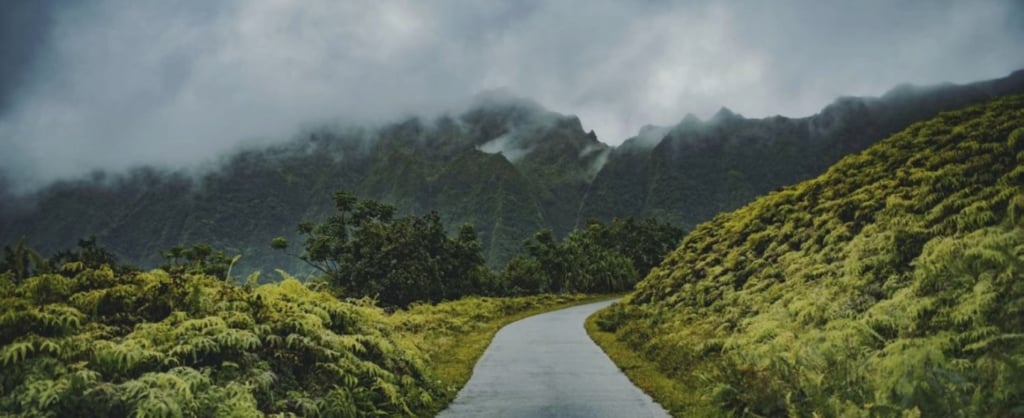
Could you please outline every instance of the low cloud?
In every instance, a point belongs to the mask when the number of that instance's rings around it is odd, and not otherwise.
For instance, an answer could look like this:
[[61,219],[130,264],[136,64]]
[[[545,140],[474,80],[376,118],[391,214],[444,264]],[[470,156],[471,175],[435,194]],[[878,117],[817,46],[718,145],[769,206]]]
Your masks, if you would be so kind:
[[508,160],[513,163],[518,162],[529,153],[532,149],[519,143],[517,133],[510,132],[488,141],[478,146],[477,150],[490,154],[501,154]]
[[465,106],[480,91],[501,87],[558,112],[578,114],[585,128],[595,130],[601,140],[615,145],[648,124],[671,125],[690,112],[706,119],[723,105],[749,117],[778,114],[801,116],[812,113],[839,95],[876,95],[899,83],[965,82],[1001,76],[1024,65],[1024,5],[1014,0],[951,1],[947,0],[876,1],[829,3],[806,0],[706,2],[525,1],[504,3],[452,1],[335,2],[330,0],[141,2],[129,0],[87,0],[79,2],[12,0],[0,22],[0,168],[17,188],[23,189],[100,169],[120,170],[143,163],[172,168],[212,159],[241,145],[281,141],[321,123],[378,123],[412,114],[431,115]]

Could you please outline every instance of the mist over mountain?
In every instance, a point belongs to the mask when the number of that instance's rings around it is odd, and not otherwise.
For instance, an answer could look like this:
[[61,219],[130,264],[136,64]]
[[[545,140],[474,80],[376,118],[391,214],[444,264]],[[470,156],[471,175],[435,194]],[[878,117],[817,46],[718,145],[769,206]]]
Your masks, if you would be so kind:
[[[879,97],[840,97],[813,116],[802,118],[773,117],[750,120],[723,107],[706,122],[688,114],[675,126],[663,128],[649,127],[613,151],[606,166],[595,179],[583,205],[580,217],[606,219],[626,213],[670,221],[690,228],[718,213],[734,209],[768,191],[813,177],[846,155],[860,151],[876,141],[902,129],[914,122],[932,117],[942,111],[951,110],[999,96],[1024,92],[1024,71],[1017,71],[1004,78],[958,86],[949,83],[931,86],[900,85]],[[651,140],[651,134],[664,134],[659,140]]]
[[90,177],[58,182],[30,195],[5,199],[0,225],[0,242],[11,243],[25,235],[31,245],[45,253],[74,246],[78,239],[94,235],[124,260],[151,267],[161,261],[159,252],[176,245],[205,242],[243,256],[239,269],[286,268],[302,272],[301,263],[269,248],[270,239],[279,235],[297,240],[296,225],[303,220],[319,221],[333,211],[332,192],[343,190],[393,204],[405,215],[438,211],[447,225],[473,224],[479,233],[489,265],[500,266],[520,250],[521,243],[541,228],[550,228],[561,237],[590,218],[653,217],[690,227],[720,212],[730,210],[774,189],[818,175],[835,161],[915,122],[969,104],[1024,91],[1024,71],[1004,78],[960,86],[900,87],[878,98],[840,98],[812,117],[749,119],[724,108],[704,122],[690,114],[674,127],[647,127],[639,135],[614,148],[600,141],[594,132],[585,130],[579,117],[547,111],[538,103],[497,91],[479,95],[470,110],[431,119],[415,118],[376,127],[329,127],[311,130],[286,144],[250,148],[225,158],[222,165],[199,174],[142,167],[122,174],[97,172]]
[[811,115],[840,94],[873,95],[899,83],[967,82],[997,77],[1024,65],[1024,6],[1016,0],[949,1],[945,0],[867,1],[826,4],[807,0],[759,1],[620,2],[607,0],[528,1],[469,5],[462,1],[339,2],[330,0],[274,2],[188,0],[169,3],[122,0],[8,0],[0,12],[0,168],[19,191],[33,190],[57,180],[80,178],[95,170],[122,171],[144,165],[173,170],[213,161],[242,147],[260,148],[323,124],[381,125],[410,114],[426,120],[467,109],[466,98],[482,91],[504,88],[563,113],[577,114],[586,131],[594,130],[605,143],[617,145],[647,124],[672,125],[688,112],[707,120],[723,105],[747,117]]
[[[552,227],[562,235],[572,228],[582,192],[607,148],[592,134],[583,131],[578,118],[548,112],[535,103],[501,94],[482,95],[470,112],[428,120],[414,118],[376,128],[328,128],[313,131],[289,143],[241,151],[225,159],[222,166],[197,176],[187,172],[142,167],[120,175],[98,172],[87,178],[59,182],[12,202],[5,210],[0,229],[3,242],[25,235],[36,248],[47,252],[73,245],[78,238],[95,235],[126,260],[150,266],[160,261],[159,251],[180,243],[206,242],[244,256],[240,266],[267,269],[286,266],[301,270],[294,260],[268,248],[270,238],[281,235],[294,238],[296,225],[303,220],[318,220],[333,210],[332,194],[343,189],[394,204],[401,213],[420,214],[437,209],[452,228],[467,222],[478,226],[488,259],[497,265],[517,250],[521,242],[541,228]],[[487,144],[501,138],[510,138],[501,150],[488,150]]]
[[[0,6],[0,301],[0,416],[304,416],[313,417],[446,416],[478,411],[507,416],[818,416],[925,417],[1024,417],[1024,0],[686,0],[348,1],[326,0],[3,0]],[[518,320],[557,309],[524,328]]]

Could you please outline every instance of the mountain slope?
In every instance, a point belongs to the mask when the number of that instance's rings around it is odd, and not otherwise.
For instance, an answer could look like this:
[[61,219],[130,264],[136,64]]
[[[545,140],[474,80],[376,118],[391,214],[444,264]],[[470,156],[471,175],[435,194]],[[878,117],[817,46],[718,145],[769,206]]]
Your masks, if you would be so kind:
[[435,209],[452,229],[466,222],[476,225],[490,266],[499,267],[521,249],[521,243],[541,228],[551,228],[559,237],[591,218],[656,217],[690,228],[720,212],[730,210],[772,190],[821,174],[834,161],[914,122],[961,105],[1024,90],[1024,71],[1006,78],[964,86],[900,87],[880,98],[840,99],[815,116],[798,119],[781,118],[748,119],[725,110],[706,122],[689,116],[673,128],[650,128],[615,149],[599,141],[594,133],[584,131],[578,118],[547,111],[537,103],[496,93],[484,94],[465,112],[429,120],[415,118],[374,128],[316,130],[283,145],[241,151],[225,159],[219,167],[197,176],[143,168],[123,175],[103,175],[55,184],[25,199],[0,198],[0,244],[12,244],[24,235],[31,246],[46,254],[73,247],[78,239],[92,235],[124,260],[149,268],[162,262],[159,252],[173,246],[207,242],[230,253],[243,254],[238,270],[283,268],[301,273],[305,265],[267,246],[276,235],[298,240],[294,227],[302,220],[318,221],[331,212],[333,191],[343,190],[398,206],[400,214],[421,214]]
[[1024,215],[1024,96],[1013,96],[949,113],[913,126],[837,163],[820,177],[776,192],[699,225],[667,259],[642,282],[622,306],[604,313],[598,322],[693,391],[691,409],[754,416],[876,416],[1015,416],[1024,412]]
[[747,119],[724,108],[709,120],[703,122],[690,115],[674,127],[661,129],[650,128],[614,151],[593,185],[580,217],[606,219],[621,215],[622,211],[645,217],[652,216],[683,225],[688,229],[720,212],[737,208],[756,197],[782,186],[793,184],[820,174],[845,155],[862,150],[876,141],[905,128],[912,123],[930,118],[942,111],[955,109],[1005,95],[1024,93],[1024,71],[1018,71],[1005,78],[959,86],[950,84],[927,87],[900,86],[878,98],[840,98],[814,116],[793,119],[779,116],[761,119]]
[[[413,119],[372,130],[318,131],[283,145],[239,152],[225,161],[220,167],[197,178],[143,168],[124,175],[97,175],[92,178],[55,184],[0,215],[0,242],[13,242],[25,235],[31,245],[46,254],[73,246],[79,238],[92,235],[125,260],[151,267],[161,262],[159,251],[180,244],[205,242],[243,256],[239,269],[269,269],[280,268],[303,272],[305,266],[268,247],[271,238],[282,235],[297,240],[295,226],[302,220],[318,221],[333,211],[332,192],[343,190],[396,205],[401,214],[421,214],[434,210],[441,213],[446,224],[453,229],[466,222],[476,225],[490,263],[498,267],[519,249],[520,244],[538,230],[548,226],[564,233],[574,227],[577,202],[592,174],[588,171],[594,156],[580,156],[584,150],[608,148],[582,129],[578,119],[549,112],[534,104],[505,98],[495,98],[456,118],[445,117],[429,122]],[[514,138],[516,142],[496,151],[483,146],[497,138]],[[501,152],[518,155],[511,159]]]

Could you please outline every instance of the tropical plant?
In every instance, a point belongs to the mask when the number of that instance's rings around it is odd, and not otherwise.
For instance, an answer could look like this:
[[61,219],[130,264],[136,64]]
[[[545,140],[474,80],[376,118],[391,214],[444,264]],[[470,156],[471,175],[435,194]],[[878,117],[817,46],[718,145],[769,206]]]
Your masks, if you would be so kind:
[[45,258],[25,244],[25,239],[23,236],[13,248],[9,246],[4,246],[3,251],[3,258],[0,262],[0,271],[5,271],[10,273],[12,278],[15,282],[19,282],[33,275],[37,272],[43,272],[49,270],[49,264]]

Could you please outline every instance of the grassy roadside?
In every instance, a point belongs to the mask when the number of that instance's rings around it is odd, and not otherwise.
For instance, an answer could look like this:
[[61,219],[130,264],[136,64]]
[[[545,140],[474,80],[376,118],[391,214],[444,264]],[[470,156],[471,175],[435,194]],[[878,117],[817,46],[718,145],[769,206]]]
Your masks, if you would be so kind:
[[614,333],[601,331],[596,322],[597,317],[603,310],[591,314],[585,322],[585,329],[591,338],[627,376],[634,384],[650,396],[674,417],[711,416],[715,415],[714,411],[701,411],[688,394],[692,393],[692,389],[686,387],[659,371],[656,364],[645,359],[622,342],[617,339]]
[[499,329],[508,324],[533,315],[583,304],[621,297],[622,293],[601,295],[547,295],[499,298],[489,297],[474,297],[433,305],[420,305],[392,314],[390,318],[400,330],[407,334],[417,347],[426,354],[429,366],[446,389],[445,398],[442,402],[436,402],[437,409],[432,411],[432,416],[447,406],[471,377],[473,368]]

